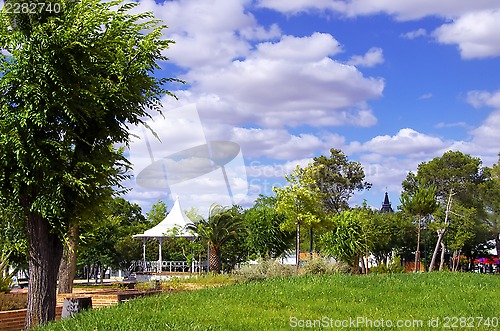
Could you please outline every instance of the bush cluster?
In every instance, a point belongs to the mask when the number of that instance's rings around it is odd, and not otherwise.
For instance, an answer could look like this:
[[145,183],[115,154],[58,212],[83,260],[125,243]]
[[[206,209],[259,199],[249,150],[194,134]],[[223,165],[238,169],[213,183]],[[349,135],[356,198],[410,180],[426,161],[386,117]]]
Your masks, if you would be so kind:
[[25,293],[15,293],[17,294],[11,293],[0,293],[0,311],[14,310],[21,309],[25,309],[27,306],[27,294]]
[[347,263],[343,262],[336,262],[324,257],[315,257],[305,263],[302,269],[302,274],[313,275],[328,275],[342,273],[348,273],[352,270]]
[[295,268],[294,266],[282,264],[275,260],[271,259],[265,260],[258,260],[258,264],[246,264],[237,269],[234,270],[234,274],[238,280],[246,282],[246,281],[263,280],[271,278],[279,278],[293,276],[295,273]]
[[[294,276],[296,275],[295,266],[282,264],[275,260],[271,259],[265,260],[258,260],[257,264],[246,264],[239,268],[234,270],[234,274],[237,280],[246,282],[247,281],[262,280],[272,278],[280,278]],[[351,269],[345,262],[335,262],[323,257],[316,257],[312,259],[304,262],[303,266],[299,270],[299,275],[328,275],[342,273],[349,273]]]
[[405,271],[405,267],[401,264],[401,260],[399,256],[396,256],[391,262],[389,265],[383,264],[383,263],[375,267],[371,267],[369,271],[372,273],[378,274],[383,273],[404,273]]
[[0,257],[0,292],[7,293],[9,292],[12,284],[12,280],[13,278],[14,272],[9,273],[9,261],[8,259],[10,255],[10,253],[5,254],[3,251]]

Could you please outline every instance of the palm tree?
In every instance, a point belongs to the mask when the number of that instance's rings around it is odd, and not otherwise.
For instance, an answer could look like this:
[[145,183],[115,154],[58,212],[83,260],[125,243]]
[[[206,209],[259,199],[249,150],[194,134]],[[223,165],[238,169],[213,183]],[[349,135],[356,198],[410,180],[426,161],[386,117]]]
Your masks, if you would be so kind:
[[201,238],[201,239],[206,241],[209,247],[209,271],[220,273],[222,268],[221,257],[221,249],[224,244],[236,236],[242,225],[240,219],[232,210],[214,203],[210,208],[208,218],[206,219],[202,219],[195,223],[192,228]]

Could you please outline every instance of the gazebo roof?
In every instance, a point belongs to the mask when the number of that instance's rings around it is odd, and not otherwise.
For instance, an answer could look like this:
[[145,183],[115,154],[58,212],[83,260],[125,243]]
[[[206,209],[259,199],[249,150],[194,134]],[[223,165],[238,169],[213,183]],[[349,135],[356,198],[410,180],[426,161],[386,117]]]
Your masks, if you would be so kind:
[[137,234],[132,237],[137,238],[159,238],[175,236],[178,237],[193,237],[196,235],[191,231],[186,229],[187,225],[193,224],[192,222],[182,210],[178,198],[176,198],[172,209],[165,218],[157,225],[141,234]]

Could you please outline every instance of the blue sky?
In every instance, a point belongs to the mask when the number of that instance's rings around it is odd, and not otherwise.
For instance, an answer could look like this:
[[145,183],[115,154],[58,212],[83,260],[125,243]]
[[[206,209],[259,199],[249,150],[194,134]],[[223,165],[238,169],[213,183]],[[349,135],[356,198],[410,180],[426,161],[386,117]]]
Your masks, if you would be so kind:
[[[227,180],[219,174],[219,178],[194,175],[184,182],[182,188],[167,187],[145,188],[132,181],[128,198],[140,204],[147,211],[152,202],[162,199],[171,205],[173,196],[179,196],[184,209],[195,206],[203,215],[211,203],[251,205],[258,194],[271,195],[273,185],[283,185],[283,176],[297,165],[306,165],[315,156],[328,155],[330,148],[339,148],[352,160],[361,162],[372,190],[352,197],[351,205],[360,204],[365,198],[371,206],[379,208],[387,189],[394,205],[398,205],[401,183],[408,171],[415,171],[418,164],[438,156],[451,149],[481,157],[485,166],[490,166],[498,160],[500,129],[500,33],[500,3],[495,0],[390,1],[384,0],[286,0],[183,0],[158,2],[141,0],[136,11],[151,11],[168,25],[165,35],[176,42],[166,53],[170,60],[162,65],[165,76],[175,76],[188,82],[185,86],[172,85],[172,90],[180,99],[164,98],[165,118],[157,118],[154,125],[163,143],[150,148],[156,155],[154,160],[212,141],[236,142],[241,148],[237,156],[224,168]],[[140,144],[131,148],[133,162],[146,154],[147,146]],[[182,121],[182,109],[189,109],[186,113],[187,126],[183,128],[181,124],[168,127],[168,120]],[[145,160],[135,168],[136,175],[152,162]]]

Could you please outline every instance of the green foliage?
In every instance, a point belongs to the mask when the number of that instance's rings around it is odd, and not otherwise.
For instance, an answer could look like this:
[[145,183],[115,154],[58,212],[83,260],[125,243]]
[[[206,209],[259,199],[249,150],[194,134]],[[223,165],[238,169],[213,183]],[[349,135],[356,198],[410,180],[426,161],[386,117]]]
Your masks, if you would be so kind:
[[8,208],[4,209],[0,208],[0,246],[2,250],[10,252],[9,261],[20,269],[27,269],[27,249],[28,245],[27,240],[27,235],[23,225],[24,217],[19,209],[15,210]]
[[410,193],[405,191],[401,193],[400,199],[401,203],[401,207],[403,211],[410,215],[418,215],[421,217],[429,215],[435,212],[439,206],[436,200],[436,187],[432,185],[427,185],[424,183],[420,183],[417,187],[414,192]]
[[[226,330],[230,331],[259,330],[290,330],[293,318],[315,321],[324,318],[341,321],[362,317],[373,321],[390,320],[395,324],[397,320],[422,320],[423,324],[400,329],[407,331],[429,330],[428,320],[438,318],[440,323],[436,330],[446,330],[443,319],[455,316],[480,316],[484,320],[498,317],[500,298],[496,294],[500,285],[500,277],[465,273],[441,273],[421,274],[408,273],[400,274],[357,276],[342,275],[277,278],[259,282],[252,282],[215,288],[135,299],[107,309],[95,309],[40,328],[39,331],[128,330]],[[497,330],[497,326],[481,324],[480,330]],[[356,329],[371,330],[375,329],[360,323]],[[342,329],[329,324],[324,329]],[[311,330],[322,329],[310,327]]]
[[142,232],[148,228],[149,223],[142,214],[141,207],[122,198],[115,198],[109,200],[102,206],[101,213],[94,215],[97,219],[91,222],[87,222],[81,229],[78,262],[79,265],[96,265],[109,266],[126,270],[132,261],[141,259],[142,243],[138,240],[133,239],[132,235]]
[[[481,159],[456,151],[447,151],[440,157],[435,158],[430,161],[419,164],[417,174],[410,173],[403,183],[404,196],[414,196],[416,191],[424,186],[436,186],[436,197],[441,207],[434,214],[435,224],[430,226],[435,230],[440,230],[439,240],[445,233],[444,240],[448,246],[458,252],[461,251],[471,258],[490,238],[485,233],[485,226],[489,217],[484,199],[490,179],[490,170],[482,166]],[[447,218],[445,213],[450,195],[452,203]]]
[[0,256],[0,292],[5,292],[5,293],[9,292],[12,284],[12,279],[15,274],[18,271],[16,270],[11,271],[13,272],[9,272],[9,264],[10,266],[9,259],[10,253],[5,253],[3,250]]
[[327,258],[319,256],[320,257],[314,257],[313,259],[306,261],[301,271],[302,274],[309,275],[328,275],[340,273],[348,273],[351,271],[351,267],[343,261],[338,262],[334,262]]
[[[191,229],[198,234],[203,243],[208,244],[210,248],[210,271],[214,271],[218,273],[222,270],[221,251],[224,245],[229,244],[231,241],[239,236],[244,236],[244,230],[240,208],[238,206],[234,206],[230,209],[214,203],[210,208],[208,218],[198,220]],[[240,262],[232,259],[238,256],[239,248],[235,250],[226,250],[226,260],[231,263]],[[236,246],[238,243],[233,242]]]
[[358,211],[345,211],[337,215],[332,217],[332,222],[334,227],[333,231],[325,233],[321,238],[322,251],[329,256],[347,263],[352,267],[358,267],[354,265],[355,257],[366,252],[366,243],[365,236],[362,225],[362,214]]
[[397,255],[389,264],[389,265],[382,263],[375,267],[371,267],[370,269],[370,273],[378,274],[383,273],[404,273],[405,271],[405,267],[401,265],[401,258]]
[[164,201],[159,200],[154,204],[152,205],[150,211],[146,214],[146,218],[150,223],[151,227],[155,226],[161,222],[163,220],[164,220],[168,213],[167,211],[167,207]]
[[279,262],[273,259],[259,259],[256,264],[246,264],[233,272],[237,280],[245,282],[263,280],[273,278],[292,277],[295,273],[295,269],[293,266],[279,263]]
[[446,203],[450,192],[455,193],[454,199],[467,206],[473,206],[477,200],[474,192],[478,185],[482,183],[486,180],[487,174],[481,166],[482,163],[480,159],[458,151],[447,151],[441,157],[437,157],[428,162],[421,163],[418,167],[417,174],[410,173],[403,183],[403,191],[413,194],[415,189],[422,185],[432,186],[436,186],[436,197],[441,203]]
[[298,224],[308,227],[313,227],[321,222],[322,218],[321,199],[321,194],[315,183],[313,176],[314,169],[310,163],[306,168],[296,167],[292,174],[284,176],[289,185],[279,188],[274,186],[273,190],[276,194],[276,202],[275,207],[277,212],[285,215],[285,219],[280,228],[285,231],[294,231]]
[[222,274],[204,273],[199,274],[194,274],[187,277],[175,277],[171,279],[177,282],[183,284],[195,284],[205,286],[212,286],[229,285],[235,283],[235,278],[230,274]]
[[172,94],[164,87],[169,83],[177,80],[155,76],[160,61],[168,60],[164,52],[172,42],[162,37],[165,27],[149,13],[131,14],[132,9],[139,4],[119,1],[81,0],[58,0],[61,11],[49,13],[8,13],[5,6],[0,11],[0,135],[0,208],[22,209],[24,230],[28,228],[30,261],[36,261],[37,267],[30,271],[33,278],[30,304],[27,322],[28,327],[44,322],[55,315],[55,284],[49,281],[57,272],[63,248],[62,243],[69,227],[98,209],[103,197],[108,197],[113,189],[122,190],[121,181],[127,177],[125,173],[129,165],[121,150],[114,147],[129,143],[129,126],[143,123],[149,112],[161,111],[161,97]]
[[92,202],[104,187],[118,186],[124,175],[118,175],[117,170],[126,166],[127,162],[120,152],[109,146],[128,142],[128,125],[141,123],[148,109],[160,110],[160,98],[169,92],[162,87],[169,79],[159,79],[150,74],[158,67],[157,61],[167,60],[161,53],[172,42],[160,38],[163,27],[149,14],[132,15],[126,12],[136,5],[120,6],[120,1],[102,2],[95,0],[61,1],[61,12],[42,18],[35,14],[11,14],[2,9],[0,16],[0,48],[11,54],[0,59],[0,107],[2,113],[0,143],[5,154],[3,166],[9,171],[2,171],[1,190],[4,204],[25,200],[23,208],[31,213],[38,213],[63,235],[70,218],[93,206]]
[[491,232],[491,237],[494,239],[497,253],[500,257],[500,152],[499,154],[499,160],[492,168],[488,170],[490,174],[490,179],[482,188],[482,194],[483,200],[486,206],[487,214],[487,219],[486,223],[488,227]]
[[349,206],[348,201],[355,191],[369,190],[372,185],[364,180],[365,176],[361,163],[353,161],[349,161],[346,155],[340,150],[332,148],[329,157],[323,156],[315,157],[312,165],[314,169],[313,176],[316,186],[322,194],[321,199],[326,213],[339,213],[343,210],[348,210]]
[[408,257],[412,256],[417,241],[415,227],[412,222],[412,218],[402,212],[388,213],[379,213],[377,212],[367,219],[369,232],[370,242],[370,251],[373,255],[378,263],[385,263],[394,251]]
[[276,198],[272,197],[265,197],[261,195],[256,201],[254,206],[244,212],[244,223],[248,230],[245,240],[250,252],[252,258],[258,257],[266,259],[279,257],[284,255],[286,251],[292,247],[295,235],[294,231],[281,230],[280,226],[284,221],[284,215],[277,212],[275,208]]

